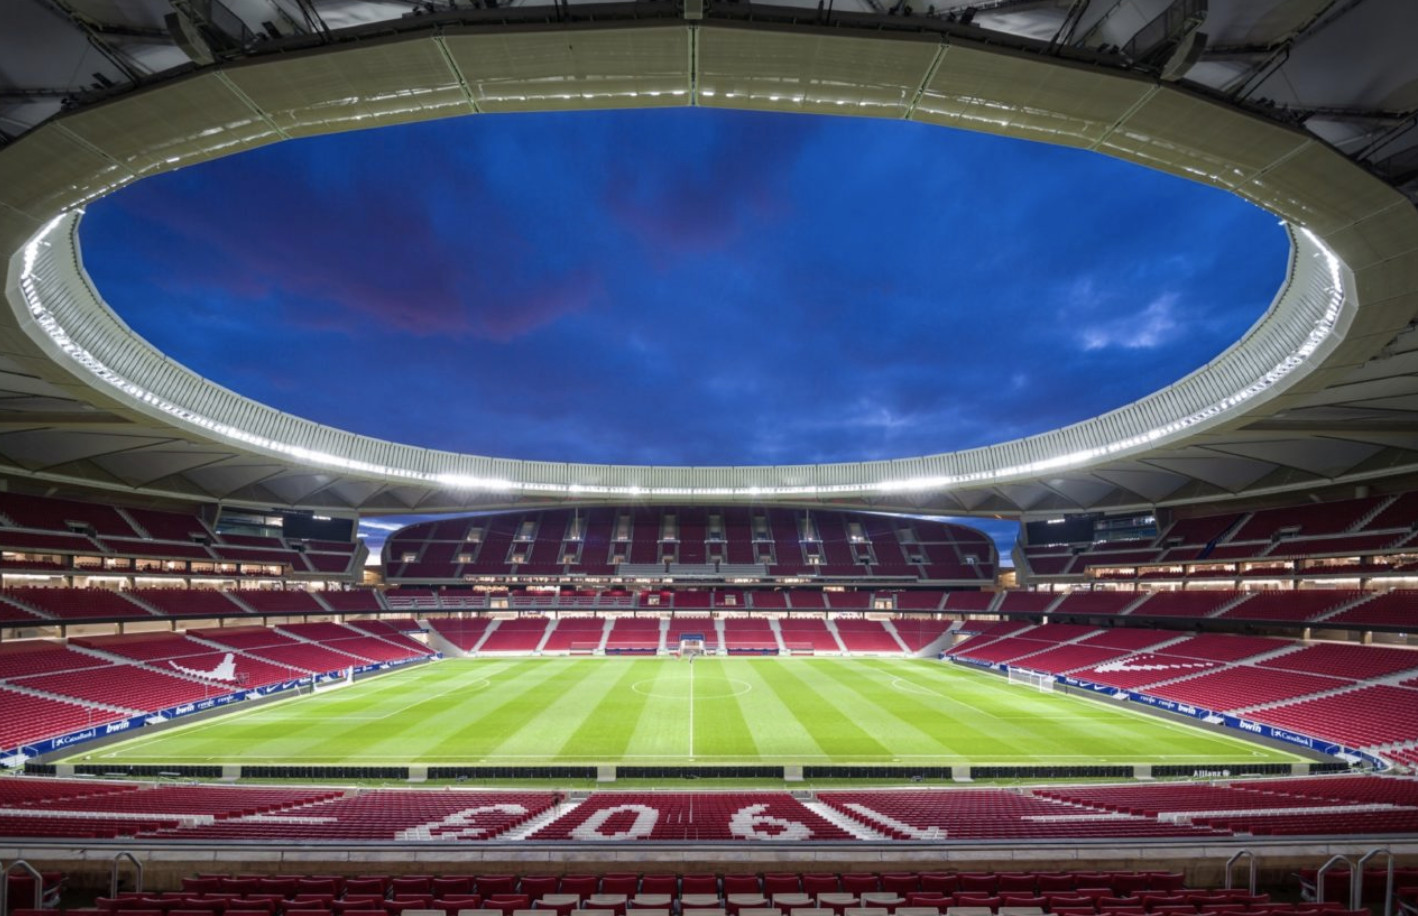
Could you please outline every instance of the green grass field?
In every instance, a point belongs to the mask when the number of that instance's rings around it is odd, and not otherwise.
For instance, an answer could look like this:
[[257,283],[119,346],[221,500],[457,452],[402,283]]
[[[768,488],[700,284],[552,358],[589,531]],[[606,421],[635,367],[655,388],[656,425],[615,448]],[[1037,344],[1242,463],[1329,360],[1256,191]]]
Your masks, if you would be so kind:
[[76,755],[67,761],[130,764],[655,764],[678,763],[866,764],[899,762],[943,765],[1124,763],[1202,765],[1303,759],[1286,752],[1127,710],[1113,704],[1012,686],[995,676],[929,660],[702,658],[692,663],[666,659],[539,658],[535,659],[454,659],[398,671],[336,690],[261,706]]

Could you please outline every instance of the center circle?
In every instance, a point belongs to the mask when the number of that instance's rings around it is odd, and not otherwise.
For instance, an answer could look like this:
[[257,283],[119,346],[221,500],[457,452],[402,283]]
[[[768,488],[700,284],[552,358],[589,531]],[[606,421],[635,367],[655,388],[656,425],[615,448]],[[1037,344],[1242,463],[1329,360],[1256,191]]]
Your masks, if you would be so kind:
[[[647,697],[654,698],[686,700],[691,698],[699,700],[729,698],[744,695],[752,690],[752,685],[739,679],[717,676],[700,676],[693,681],[683,680],[671,681],[662,683],[655,679],[648,679],[636,682],[630,687],[634,692]],[[711,691],[718,687],[717,692],[705,692],[706,686]]]

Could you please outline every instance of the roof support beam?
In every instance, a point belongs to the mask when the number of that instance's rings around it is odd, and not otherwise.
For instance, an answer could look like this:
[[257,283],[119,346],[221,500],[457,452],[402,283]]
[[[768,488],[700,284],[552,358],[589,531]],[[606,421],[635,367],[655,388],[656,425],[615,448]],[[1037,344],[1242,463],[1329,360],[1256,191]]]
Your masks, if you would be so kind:
[[1268,57],[1229,94],[1232,99],[1243,99],[1247,97],[1285,63],[1294,47],[1315,35],[1363,2],[1363,0],[1331,0],[1331,2],[1289,35],[1272,45]]
[[144,75],[141,69],[125,54],[107,41],[103,32],[98,29],[84,16],[72,8],[67,0],[34,0],[44,8],[64,19],[83,33],[92,47],[96,50],[126,77],[133,82],[138,82]]

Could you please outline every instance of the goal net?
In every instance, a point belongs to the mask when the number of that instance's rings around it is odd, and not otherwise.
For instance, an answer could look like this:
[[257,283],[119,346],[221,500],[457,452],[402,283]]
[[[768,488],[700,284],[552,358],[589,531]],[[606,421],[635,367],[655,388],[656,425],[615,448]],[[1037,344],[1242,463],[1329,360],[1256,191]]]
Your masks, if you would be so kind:
[[1041,692],[1052,692],[1054,688],[1054,678],[1052,674],[1011,666],[1008,671],[1008,679],[1010,684],[1034,687]]
[[703,638],[682,638],[679,643],[679,647],[676,654],[681,659],[692,659],[697,656],[703,656],[705,653],[705,644]]

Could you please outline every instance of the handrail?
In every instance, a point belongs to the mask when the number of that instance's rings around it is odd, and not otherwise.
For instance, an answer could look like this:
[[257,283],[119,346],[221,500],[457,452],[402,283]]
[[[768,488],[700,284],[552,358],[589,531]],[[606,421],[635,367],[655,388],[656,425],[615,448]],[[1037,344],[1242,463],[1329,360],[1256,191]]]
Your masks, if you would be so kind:
[[1315,888],[1316,904],[1322,904],[1325,898],[1324,889],[1324,878],[1329,869],[1341,861],[1349,866],[1351,887],[1355,879],[1356,870],[1352,861],[1347,856],[1336,854],[1323,864],[1317,871]]
[[1249,849],[1241,849],[1232,855],[1225,864],[1225,878],[1224,889],[1228,890],[1232,889],[1233,881],[1233,869],[1236,862],[1244,856],[1248,861],[1248,893],[1255,896],[1257,884],[1257,864],[1256,857],[1253,851]]
[[1392,916],[1392,906],[1395,889],[1395,867],[1394,856],[1387,847],[1377,847],[1368,851],[1358,860],[1355,870],[1358,875],[1358,881],[1352,881],[1351,894],[1351,910],[1361,909],[1363,885],[1363,870],[1366,863],[1375,856],[1382,854],[1387,858],[1387,869],[1386,886],[1384,902],[1384,916]]
[[42,909],[43,893],[43,878],[40,872],[25,860],[20,859],[15,861],[0,871],[0,916],[5,916],[8,912],[8,889],[10,873],[20,867],[34,878],[34,886],[33,909]]
[[119,864],[122,859],[126,859],[132,863],[136,871],[136,878],[134,890],[139,892],[143,890],[144,867],[141,861],[131,852],[123,849],[114,855],[111,866],[110,898],[117,898],[119,888]]

